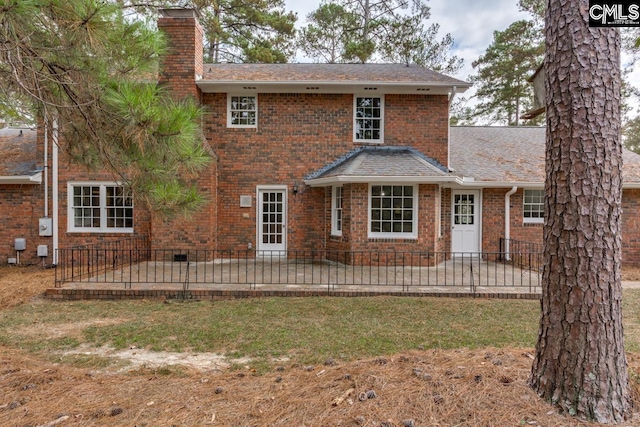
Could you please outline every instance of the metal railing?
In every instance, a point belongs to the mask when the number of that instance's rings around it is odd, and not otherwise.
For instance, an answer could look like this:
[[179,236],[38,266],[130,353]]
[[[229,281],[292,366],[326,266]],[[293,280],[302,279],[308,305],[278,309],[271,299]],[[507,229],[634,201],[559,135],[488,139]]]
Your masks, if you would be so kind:
[[349,290],[365,290],[386,287],[407,292],[426,292],[438,287],[459,287],[474,293],[480,288],[517,288],[531,292],[540,287],[540,273],[534,266],[541,264],[541,253],[525,254],[530,264],[507,262],[505,252],[488,253],[356,251],[336,251],[324,250],[308,251],[200,250],[148,249],[143,240],[122,247],[98,245],[59,249],[59,263],[56,270],[56,287],[68,283],[121,285],[126,289],[153,284],[173,288],[178,287],[184,290],[212,287],[227,289],[279,289],[300,290],[304,289]]
[[529,242],[512,239],[508,239],[500,238],[500,252],[504,253],[504,261],[509,262],[522,269],[530,269],[542,273],[543,260],[542,256],[543,250],[543,245],[538,243]]
[[125,268],[149,260],[151,256],[149,240],[147,236],[134,236],[128,238],[99,242],[91,244],[74,246],[57,250],[58,262],[56,269],[56,284],[66,282],[69,277],[73,277],[73,281],[87,281],[92,278]]

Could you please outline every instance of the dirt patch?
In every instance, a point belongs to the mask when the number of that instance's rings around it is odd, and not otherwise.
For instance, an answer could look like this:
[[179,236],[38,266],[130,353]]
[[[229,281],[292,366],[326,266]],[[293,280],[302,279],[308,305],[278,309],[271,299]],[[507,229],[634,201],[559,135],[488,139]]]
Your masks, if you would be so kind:
[[204,373],[219,373],[229,368],[233,365],[248,365],[252,360],[248,358],[229,359],[223,355],[212,353],[188,353],[168,352],[164,351],[156,352],[133,347],[129,349],[123,349],[117,350],[107,346],[97,348],[86,345],[81,345],[77,349],[61,352],[61,356],[77,355],[90,356],[95,356],[112,359],[117,359],[126,362],[126,367],[118,369],[118,372],[125,372],[143,368],[150,369],[155,369],[174,366],[186,367],[196,371],[200,371]]
[[97,319],[97,320],[56,324],[57,325],[35,323],[12,330],[12,334],[28,337],[40,337],[46,339],[55,339],[64,337],[75,338],[80,338],[84,329],[93,326],[106,326],[124,323],[128,319]]

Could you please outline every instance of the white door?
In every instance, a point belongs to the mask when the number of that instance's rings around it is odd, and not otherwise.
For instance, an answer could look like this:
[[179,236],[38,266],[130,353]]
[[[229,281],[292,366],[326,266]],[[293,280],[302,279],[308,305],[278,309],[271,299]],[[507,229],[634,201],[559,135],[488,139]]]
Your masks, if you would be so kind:
[[452,192],[453,199],[452,202],[452,252],[479,252],[479,200],[480,194],[478,190],[470,190],[464,191],[456,190]]
[[[258,222],[257,226],[258,230],[258,251],[286,251],[286,189],[258,189]],[[269,255],[268,253],[263,255]]]

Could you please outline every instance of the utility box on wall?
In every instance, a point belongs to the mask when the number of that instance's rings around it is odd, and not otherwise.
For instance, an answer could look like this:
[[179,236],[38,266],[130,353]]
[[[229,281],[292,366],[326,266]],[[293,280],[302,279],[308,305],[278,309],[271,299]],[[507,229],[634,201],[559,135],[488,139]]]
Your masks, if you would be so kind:
[[39,235],[42,236],[52,236],[53,229],[52,224],[52,218],[48,218],[47,217],[43,218],[39,218]]
[[14,247],[16,251],[22,251],[26,250],[26,239],[22,238],[16,238],[14,243]]
[[37,255],[40,257],[47,257],[48,255],[48,246],[46,245],[38,245],[37,250]]

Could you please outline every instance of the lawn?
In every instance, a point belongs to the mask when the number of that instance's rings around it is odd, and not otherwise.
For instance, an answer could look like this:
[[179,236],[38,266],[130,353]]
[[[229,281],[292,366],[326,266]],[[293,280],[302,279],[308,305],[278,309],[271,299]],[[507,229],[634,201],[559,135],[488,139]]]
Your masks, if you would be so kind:
[[[382,297],[354,298],[319,297],[307,298],[259,298],[211,302],[109,301],[51,302],[35,297],[48,283],[51,272],[0,269],[0,301],[5,302],[0,314],[0,426],[41,425],[64,418],[59,425],[171,426],[382,425],[397,426],[410,425],[463,426],[541,425],[548,426],[586,425],[564,417],[538,399],[526,384],[537,334],[540,302],[528,300]],[[625,337],[636,404],[640,366],[640,289],[624,289]],[[375,391],[375,399],[361,398],[368,391]],[[342,395],[345,399],[335,406],[331,402]],[[638,425],[636,417],[627,425]]]

